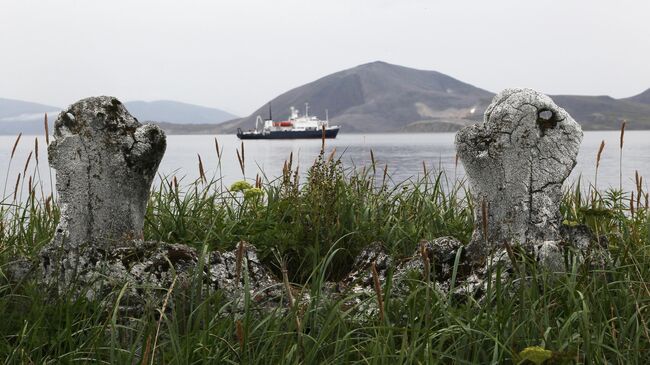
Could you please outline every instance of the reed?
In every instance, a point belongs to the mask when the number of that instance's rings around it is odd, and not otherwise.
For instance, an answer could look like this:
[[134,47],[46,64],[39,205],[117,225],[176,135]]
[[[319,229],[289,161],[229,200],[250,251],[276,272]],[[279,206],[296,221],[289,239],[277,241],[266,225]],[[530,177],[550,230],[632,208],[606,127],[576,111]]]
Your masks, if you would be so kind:
[[16,139],[13,145],[12,150],[10,157],[10,160],[14,157],[16,149],[19,143],[22,136],[22,132],[21,134],[20,132]]
[[[222,172],[222,159],[223,147],[220,147],[220,145],[216,137],[214,139],[216,153],[217,157],[217,161],[218,173],[221,174]],[[220,191],[224,191],[223,183],[223,179],[219,179]]]
[[244,256],[245,244],[243,241],[240,241],[237,246],[236,259],[235,278],[235,282],[239,285],[241,279],[241,275]]
[[598,173],[602,154],[603,151],[605,146],[605,140],[602,140],[597,153],[596,160],[596,166],[594,180],[594,190],[597,190]]
[[281,265],[282,281],[285,293],[286,293],[288,306],[290,310],[294,316],[295,330],[298,336],[298,344],[302,349],[302,335],[301,337],[302,325],[301,320],[298,311],[297,302],[293,294],[292,286],[291,285],[289,279],[287,263],[286,259],[281,259]]
[[384,322],[385,315],[384,312],[384,304],[381,286],[378,272],[376,266],[376,262],[372,262],[371,267],[371,271],[373,282],[373,288],[375,292],[377,303],[379,318],[380,322]]
[[[46,145],[46,149],[50,146],[49,133],[48,116],[45,112],[44,119],[44,130]],[[51,195],[54,199],[56,192],[54,186],[51,167],[50,169],[49,164],[48,166],[49,182]]]
[[18,196],[18,191],[21,179],[21,173],[19,173],[17,178],[13,194],[13,200],[16,201]]
[[34,148],[36,164],[38,165],[39,163],[39,153],[38,138],[36,137],[34,141]]
[[156,331],[153,342],[153,345],[151,349],[151,360],[150,364],[153,365],[155,362],[156,352],[158,340],[160,336],[160,331],[162,323],[162,319],[165,317],[165,313],[167,309],[168,305],[176,283],[177,278],[176,275],[173,279],[171,284],[167,291],[160,310],[156,327]]
[[5,183],[4,183],[2,199],[3,200],[5,199],[6,189],[8,182],[9,176],[11,169],[12,162],[18,145],[22,136],[22,133],[19,133],[13,145],[9,160],[5,178]]
[[622,193],[623,188],[622,187],[623,173],[622,169],[623,163],[623,156],[624,138],[626,123],[625,119],[622,121],[620,132],[620,139],[619,160],[619,189]]
[[216,153],[219,161],[221,161],[222,151],[223,153],[222,147],[221,149],[218,141],[216,137],[214,139]]
[[197,154],[198,160],[199,178],[202,182],[206,183],[207,181],[203,164],[200,154]]
[[237,341],[240,347],[240,348],[242,352],[245,347],[245,341],[244,332],[241,320],[236,320],[235,323],[236,331],[236,335]]
[[33,151],[30,151],[26,160],[23,171],[23,175],[25,175],[30,163],[31,159],[33,155]]
[[44,131],[45,135],[46,145],[49,146],[49,130],[48,119],[48,115],[46,112],[44,115]]
[[643,196],[643,177],[639,175],[638,170],[635,170],[635,184],[637,196],[636,205],[637,203],[637,210],[639,209],[641,201],[641,197]]
[[242,174],[242,175],[245,179],[245,161],[244,148],[244,144],[242,140],[241,145],[241,149],[237,149],[236,151],[237,157]]
[[426,246],[426,241],[422,241],[424,242],[421,242],[419,251],[423,262],[423,280],[427,283],[429,282],[430,278],[430,261],[428,252]]

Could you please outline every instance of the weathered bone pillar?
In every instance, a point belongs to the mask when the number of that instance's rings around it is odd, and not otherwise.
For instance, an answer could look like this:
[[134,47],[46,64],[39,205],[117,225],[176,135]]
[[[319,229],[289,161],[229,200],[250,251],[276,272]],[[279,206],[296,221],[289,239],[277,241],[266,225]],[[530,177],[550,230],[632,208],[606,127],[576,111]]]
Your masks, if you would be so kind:
[[[465,167],[475,200],[475,226],[468,252],[471,260],[480,261],[492,249],[502,247],[504,242],[520,244],[529,249],[544,243],[560,240],[561,218],[559,208],[562,196],[562,183],[569,175],[575,164],[582,137],[582,130],[566,111],[559,107],[547,96],[530,89],[506,89],[494,97],[493,101],[486,111],[484,122],[464,128],[456,134],[456,146],[458,154]],[[487,237],[482,227],[485,223],[487,227]]]
[[61,210],[61,217],[53,241],[41,252],[45,274],[58,270],[67,278],[70,270],[75,270],[80,261],[89,260],[81,251],[91,251],[108,252],[117,247],[126,245],[129,240],[142,237],[144,218],[150,187],[166,147],[165,135],[157,126],[140,124],[116,98],[103,96],[80,100],[61,113],[55,123],[55,140],[48,148],[50,166],[56,168],[58,200]]

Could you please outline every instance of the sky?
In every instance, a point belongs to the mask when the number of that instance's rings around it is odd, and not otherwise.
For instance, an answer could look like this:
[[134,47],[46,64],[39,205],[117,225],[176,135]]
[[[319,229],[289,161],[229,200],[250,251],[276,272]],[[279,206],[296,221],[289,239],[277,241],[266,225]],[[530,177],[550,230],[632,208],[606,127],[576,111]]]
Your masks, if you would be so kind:
[[181,1],[153,0],[0,0],[0,97],[30,101],[63,107],[85,97],[96,95],[112,95],[124,100],[174,100],[219,108],[238,115],[247,115],[279,94],[337,71],[378,60],[414,68],[439,71],[465,82],[495,92],[508,87],[530,87],[549,94],[610,95],[617,98],[632,96],[650,88],[650,1],[632,0],[458,0],[450,1],[428,0],[185,0]]

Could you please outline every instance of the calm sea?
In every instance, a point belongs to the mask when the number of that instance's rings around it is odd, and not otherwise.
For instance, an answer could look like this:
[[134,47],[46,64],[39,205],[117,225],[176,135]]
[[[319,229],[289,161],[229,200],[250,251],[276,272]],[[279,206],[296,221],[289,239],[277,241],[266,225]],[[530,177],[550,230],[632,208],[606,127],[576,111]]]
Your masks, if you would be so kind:
[[[370,164],[370,151],[373,151],[380,172],[388,164],[388,171],[394,182],[398,182],[421,175],[425,164],[428,170],[444,169],[450,177],[464,177],[462,166],[455,166],[454,133],[424,134],[342,134],[336,139],[326,141],[326,149],[329,154],[335,147],[337,156],[341,158],[346,168],[361,168]],[[168,147],[159,170],[160,174],[169,176],[174,175],[186,182],[198,178],[198,157],[200,154],[207,176],[222,176],[225,185],[244,178],[236,156],[236,150],[241,148],[241,142],[233,135],[168,135]],[[292,153],[302,172],[306,171],[318,155],[321,147],[321,140],[263,140],[245,142],[244,152],[245,166],[245,178],[253,180],[258,173],[271,180],[281,174],[283,164]],[[594,178],[596,153],[602,140],[606,143],[599,170],[598,184],[601,188],[609,186],[619,187],[619,131],[614,131],[585,132],[577,163],[570,179],[573,183],[580,175],[583,181],[591,182]],[[39,139],[39,171],[35,169],[35,156],[33,153],[26,175],[39,176],[45,188],[50,188],[44,137],[40,136],[23,136],[19,144],[10,170],[7,174],[11,150],[16,136],[0,136],[0,188],[6,191],[6,195],[13,194],[18,173],[23,173],[28,154],[34,150],[35,138]],[[623,188],[630,190],[634,187],[634,175],[636,170],[643,176],[650,178],[650,131],[626,131],[623,152],[622,175]],[[215,137],[223,149],[220,169],[215,148]]]

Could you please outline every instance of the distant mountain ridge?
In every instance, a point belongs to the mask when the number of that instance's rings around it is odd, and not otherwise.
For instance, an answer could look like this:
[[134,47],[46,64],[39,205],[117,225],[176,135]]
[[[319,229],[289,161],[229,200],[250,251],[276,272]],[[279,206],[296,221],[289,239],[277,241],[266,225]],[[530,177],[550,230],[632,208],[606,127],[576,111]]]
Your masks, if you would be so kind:
[[[238,117],[234,115],[219,109],[168,100],[150,102],[140,101],[132,101],[124,103],[129,112],[142,122],[152,121],[166,125],[172,132],[182,133],[186,129],[191,133],[208,133],[213,130],[214,125]],[[7,134],[14,135],[19,133],[30,134],[42,134],[44,129],[44,114],[49,113],[50,121],[53,122],[62,108],[53,106],[17,100],[0,98],[0,134]],[[191,123],[192,127],[182,127]]]
[[0,98],[0,135],[6,134],[15,135],[19,133],[30,134],[44,134],[44,114],[47,113],[56,115],[62,109],[58,107],[42,104],[11,99]]
[[[271,100],[274,120],[282,119],[288,116],[290,106],[302,108],[305,102],[309,102],[310,112],[324,119],[327,108],[331,122],[342,125],[342,132],[436,132],[455,131],[466,125],[482,121],[485,109],[495,94],[435,71],[418,70],[377,61],[334,73],[286,92]],[[650,129],[650,89],[639,95],[623,99],[616,99],[606,96],[551,95],[558,105],[564,108],[587,130],[618,129],[622,120],[626,120],[629,129]],[[223,123],[218,128],[223,133],[232,133],[239,128],[246,130],[254,127],[256,115],[267,116],[268,102],[249,116]]]
[[[331,123],[343,125],[343,133],[412,132],[450,132],[482,120],[485,109],[495,94],[436,71],[419,70],[378,61],[361,65],[331,74],[290,90],[274,98],[260,107],[247,117],[239,118],[221,110],[184,103],[163,100],[151,102],[133,101],[124,103],[128,110],[142,122],[152,121],[158,123],[170,134],[202,134],[233,133],[239,128],[245,130],[254,128],[257,115],[267,118],[269,102],[272,107],[274,121],[288,118],[291,105],[304,111],[304,104],[309,103],[310,114],[325,119],[327,111]],[[558,105],[564,108],[587,130],[612,130],[620,128],[621,120],[627,120],[627,129],[650,129],[650,88],[640,94],[626,98],[617,99],[607,96],[550,95]],[[0,134],[32,133],[41,134],[43,129],[43,113],[57,111],[57,107],[8,99],[0,99]]]
[[237,117],[237,116],[219,109],[180,102],[167,100],[149,101],[133,101],[125,102],[124,104],[129,112],[141,121],[154,121],[178,124],[217,124]]
[[647,104],[634,101],[639,95],[629,98],[619,99],[615,99],[609,96],[589,96],[567,95],[550,95],[554,102],[569,112],[574,119],[580,123],[585,130],[612,130],[619,129],[623,120],[627,123],[626,129],[650,129],[650,103]]
[[624,99],[622,100],[639,103],[645,104],[649,104],[650,106],[650,88],[639,94],[635,96]]
[[13,121],[28,120],[34,114],[38,114],[60,110],[60,108],[48,105],[11,99],[0,98],[0,121]]

